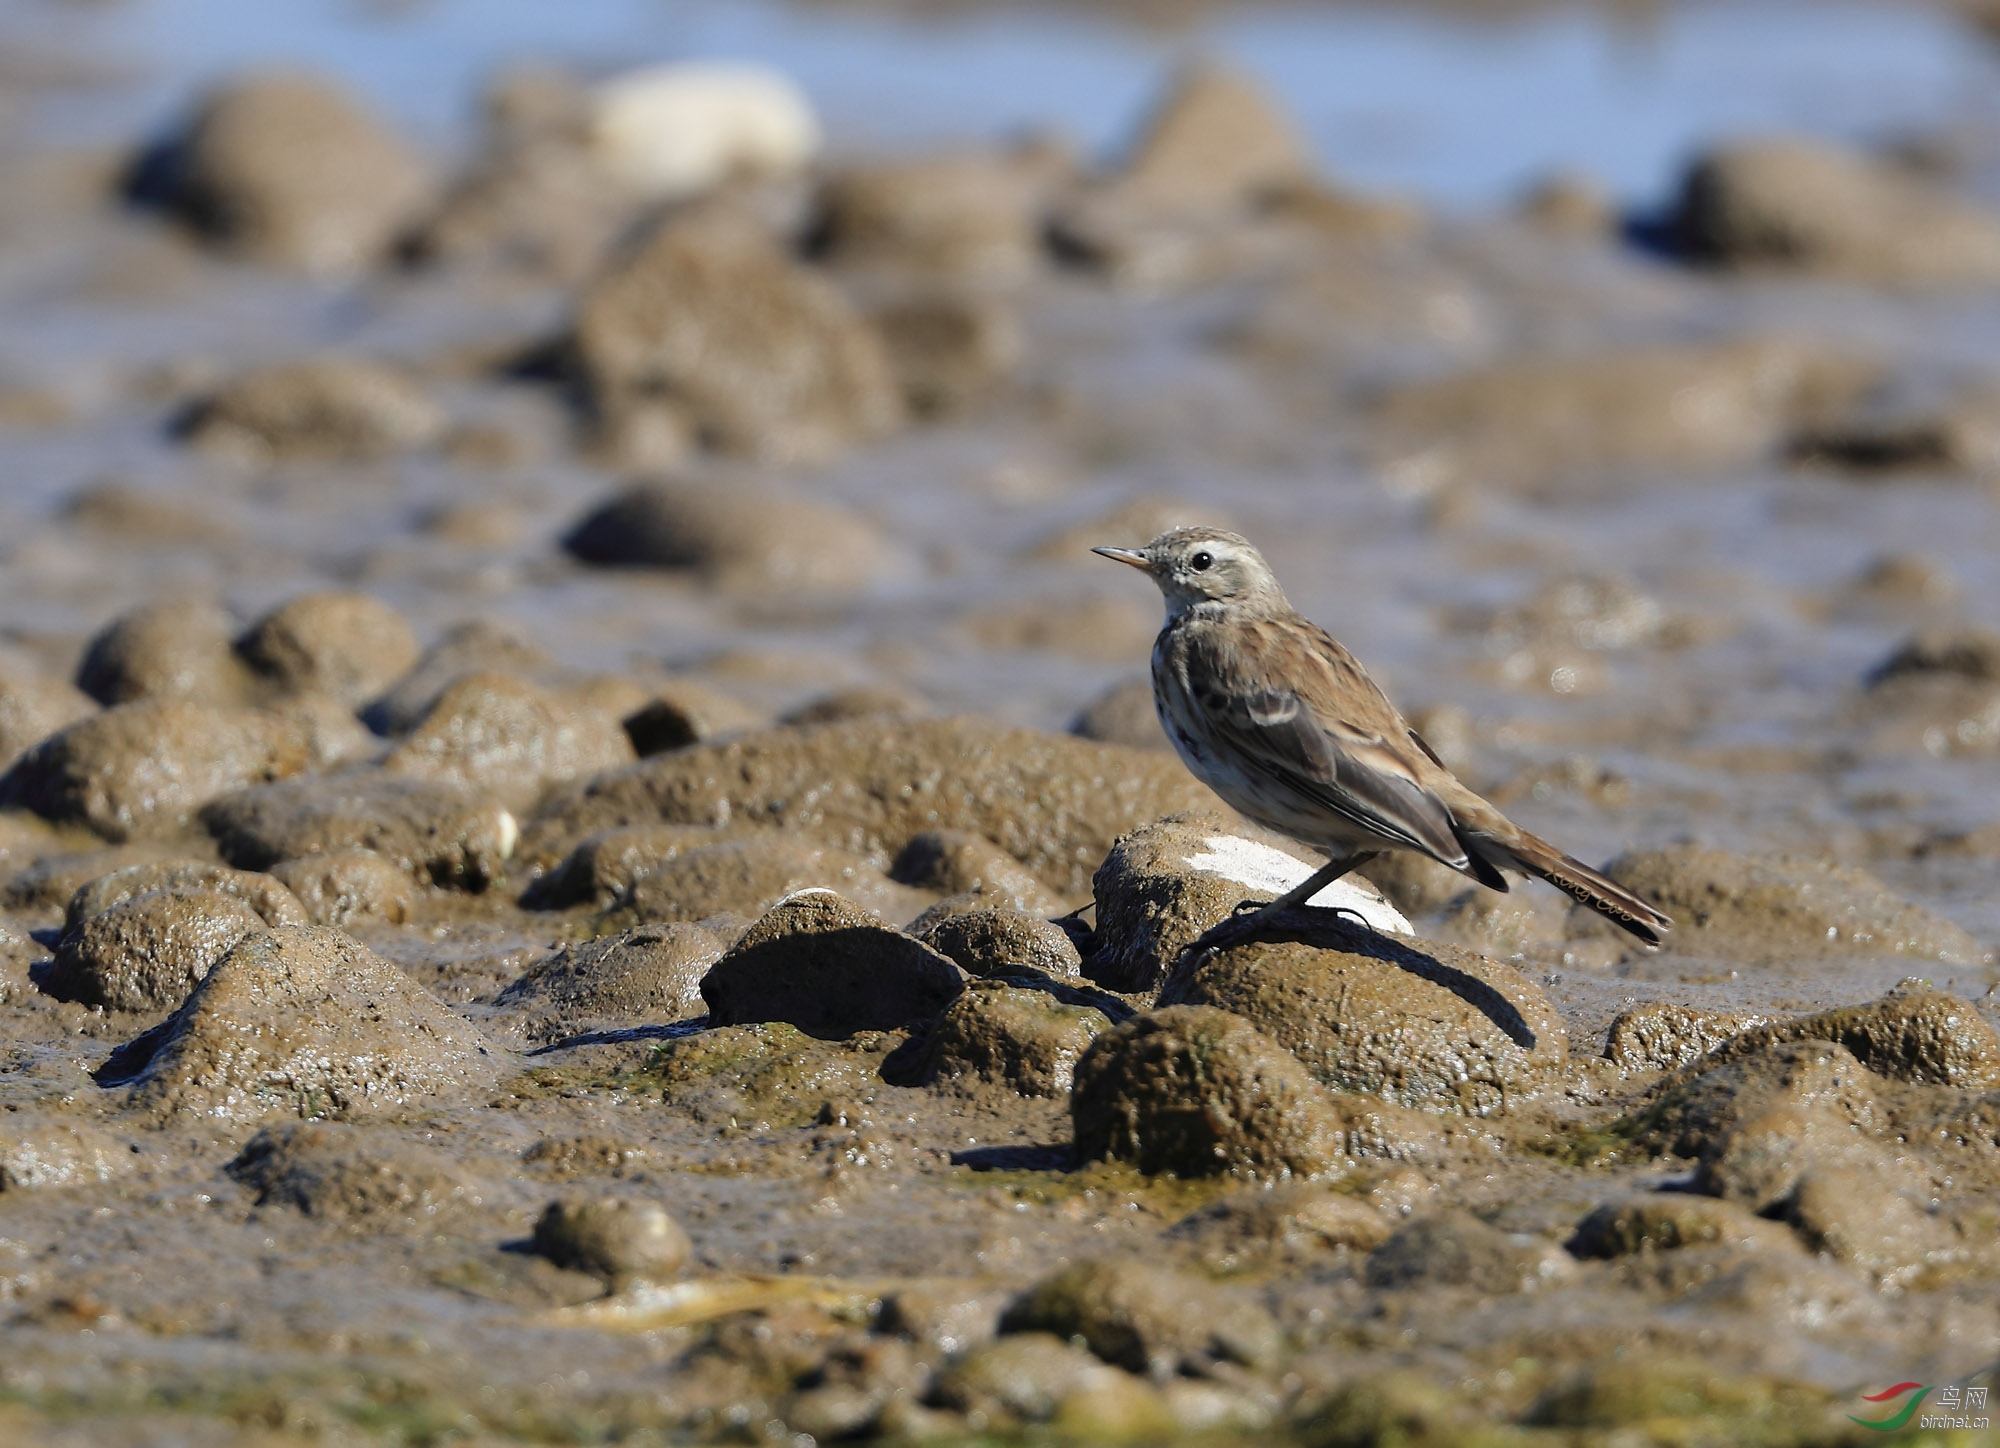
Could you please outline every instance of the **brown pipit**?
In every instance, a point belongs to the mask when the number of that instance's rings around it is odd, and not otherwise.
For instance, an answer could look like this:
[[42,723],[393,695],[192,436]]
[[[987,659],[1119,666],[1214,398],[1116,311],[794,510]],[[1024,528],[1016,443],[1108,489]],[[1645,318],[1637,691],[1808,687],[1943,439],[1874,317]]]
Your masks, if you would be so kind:
[[1381,852],[1400,849],[1428,856],[1497,891],[1509,889],[1503,868],[1538,876],[1653,946],[1671,925],[1668,917],[1609,879],[1512,823],[1450,772],[1340,643],[1293,610],[1267,563],[1246,539],[1226,531],[1191,526],[1166,532],[1141,549],[1101,547],[1093,551],[1146,571],[1165,595],[1167,619],[1151,653],[1155,701],[1165,730],[1190,770],[1240,813],[1326,853],[1330,863],[1286,895],[1225,927],[1222,935],[1240,939]]

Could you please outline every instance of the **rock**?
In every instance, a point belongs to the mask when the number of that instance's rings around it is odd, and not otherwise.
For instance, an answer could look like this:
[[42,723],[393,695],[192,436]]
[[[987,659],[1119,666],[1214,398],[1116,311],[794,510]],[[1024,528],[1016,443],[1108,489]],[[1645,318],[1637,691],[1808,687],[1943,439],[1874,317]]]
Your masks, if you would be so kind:
[[40,741],[96,711],[93,699],[66,682],[0,661],[0,770],[4,770]]
[[1175,1007],[1142,1015],[1098,1037],[1075,1065],[1071,1106],[1078,1155],[1084,1159],[1127,1160],[1144,1173],[1174,1172],[1183,1176],[1314,1177],[1340,1174],[1347,1167],[1345,1131],[1333,1104],[1295,1059],[1237,1015],[1199,1007]]
[[169,159],[166,180],[170,203],[205,237],[248,258],[318,273],[348,272],[372,264],[421,200],[427,182],[413,154],[331,83],[305,75],[269,74],[234,82],[210,96]]
[[901,1038],[870,1031],[839,1040],[818,1040],[785,1023],[762,1023],[745,1026],[714,1025],[698,1033],[661,1040],[652,1060],[650,1072],[661,1080],[664,1103],[691,1120],[720,1127],[734,1124],[758,1132],[813,1124],[825,1115],[828,1102],[844,1103],[864,1113],[884,1089],[881,1065]]
[[912,925],[912,934],[974,976],[987,978],[1037,973],[1061,981],[1080,981],[1082,973],[1081,957],[1068,933],[1045,919],[1019,911],[1003,909],[971,909],[943,916],[924,926],[922,917]]
[[107,707],[142,700],[177,700],[211,706],[247,703],[253,682],[250,673],[230,647],[234,624],[216,604],[202,599],[185,599],[145,606],[119,617],[92,639],[79,666],[76,683],[83,692]]
[[40,1188],[80,1186],[109,1181],[132,1170],[140,1160],[132,1146],[98,1128],[82,1123],[41,1119],[10,1113],[0,1134],[0,1193]]
[[723,954],[722,942],[705,930],[689,924],[644,925],[621,934],[567,946],[533,967],[497,997],[498,1006],[531,1011],[530,1032],[538,1039],[559,1039],[597,1022],[617,1028],[670,1023],[705,1014],[707,1007],[700,990],[702,979]]
[[1911,675],[1949,674],[1980,683],[2000,683],[2000,633],[1981,629],[1933,629],[1917,633],[1905,641],[1867,676],[1871,689]]
[[501,1061],[475,1032],[392,966],[337,930],[312,926],[279,928],[250,936],[216,964],[165,1026],[125,1048],[150,1047],[143,1062],[114,1056],[114,1064],[136,1072],[107,1079],[132,1081],[132,1103],[162,1115],[188,1115],[220,1121],[249,1121],[276,1114],[305,1118],[340,1117],[436,1102],[464,1090],[494,1086],[500,1076]]
[[1114,686],[1084,707],[1070,724],[1070,732],[1083,738],[1135,748],[1167,751],[1173,749],[1159,720],[1151,679],[1134,679]]
[[636,876],[618,907],[640,921],[698,921],[723,913],[757,917],[794,894],[812,889],[835,891],[858,907],[901,921],[917,915],[931,898],[893,884],[860,858],[775,831],[762,830],[741,839],[699,845],[677,852]]
[[995,982],[975,982],[948,1006],[928,1037],[923,1079],[973,1090],[982,1085],[1002,1087],[1022,1096],[1068,1097],[1076,1061],[1093,1040],[1112,1024],[1102,1012],[1086,1006],[1065,1004],[1046,992]]
[[1718,1063],[1762,1051],[1775,1044],[1799,1041],[1837,1042],[1867,1069],[1890,1079],[1972,1090],[2000,1087],[2000,1038],[1967,1000],[1929,987],[1928,982],[1906,980],[1876,1001],[1819,1012],[1789,1020],[1754,1023],[1714,1052]]
[[407,923],[416,912],[421,893],[410,869],[366,848],[344,848],[277,861],[269,872],[295,894],[312,924],[343,928],[356,922],[373,921],[394,925]]
[[1763,1017],[1700,1009],[1664,1002],[1657,1002],[1624,1010],[1611,1023],[1604,1055],[1626,1073],[1673,1069],[1690,1063],[1764,1021]]
[[1158,104],[1114,183],[1123,198],[1171,211],[1201,212],[1242,208],[1274,189],[1308,180],[1316,168],[1308,145],[1293,123],[1251,79],[1213,63],[1185,67]]
[[915,417],[933,421],[967,412],[1004,387],[1018,373],[1027,347],[1015,310],[996,298],[941,291],[911,293],[873,308],[868,316],[884,343],[907,410]]
[[2000,279],[2000,217],[1909,170],[1814,140],[1773,139],[1732,143],[1700,157],[1690,169],[1666,223],[1667,232],[1685,256],[1705,263],[1742,267],[1768,266],[1878,283],[1925,285],[1986,285]]
[[414,1225],[460,1206],[478,1205],[476,1190],[460,1174],[439,1165],[434,1156],[419,1150],[384,1148],[377,1134],[349,1125],[310,1121],[272,1125],[259,1130],[225,1169],[230,1177],[256,1192],[256,1206],[291,1207],[310,1217],[326,1219],[368,1219],[378,1230],[381,1217],[398,1217]]
[[850,271],[883,273],[898,280],[916,277],[992,285],[1022,282],[1039,269],[1042,255],[1042,209],[1045,181],[1034,166],[1015,156],[980,152],[959,152],[845,168],[831,177],[821,191],[812,247],[829,263]]
[[1098,1358],[1131,1372],[1163,1381],[1184,1370],[1195,1371],[1221,1361],[1261,1370],[1274,1364],[1283,1346],[1279,1328],[1266,1311],[1250,1299],[1187,1274],[1132,1260],[1104,1258],[1064,1267],[1027,1290],[1002,1314],[1001,1335],[1045,1332],[1087,1346]]
[[348,592],[319,592],[299,595],[265,615],[236,643],[239,653],[256,671],[288,694],[318,694],[355,707],[375,697],[416,665],[420,651],[413,629],[397,611],[368,595]]
[[1959,1255],[1949,1227],[1930,1213],[1915,1191],[1878,1171],[1847,1165],[1825,1165],[1812,1167],[1798,1180],[1785,1214],[1808,1248],[1867,1272],[1879,1286],[1907,1283],[1929,1265]]
[[552,657],[510,627],[476,619],[452,628],[362,714],[368,726],[383,735],[398,736],[408,733],[428,715],[438,698],[457,681],[478,673],[514,674],[540,679],[555,667]]
[[[77,891],[100,877],[131,865],[154,863],[177,857],[167,845],[147,840],[78,851],[58,849],[53,839],[30,845],[32,863],[10,875],[0,896],[0,904],[11,910],[39,914],[53,912],[60,917]],[[19,819],[33,820],[36,825],[43,824],[33,816],[0,815],[0,822],[10,824]]]
[[891,858],[919,834],[938,829],[958,830],[988,838],[1058,892],[1080,895],[1118,833],[1213,798],[1172,759],[971,719],[854,722],[802,730],[781,730],[675,751],[594,781],[546,805],[533,827],[534,855],[561,855],[573,842],[604,828],[641,823],[711,824],[740,821],[805,833],[858,854]]
[[595,1273],[617,1282],[632,1280],[663,1281],[677,1274],[692,1254],[692,1244],[685,1232],[660,1205],[630,1197],[612,1196],[593,1199],[551,1202],[537,1221],[533,1233],[534,1251],[561,1266]]
[[819,696],[787,712],[778,721],[781,725],[798,727],[868,718],[899,719],[928,717],[935,712],[927,699],[901,685],[877,683],[842,688]]
[[781,72],[761,66],[707,61],[656,65],[619,74],[594,87],[588,101],[588,140],[592,161],[634,195],[660,201],[684,199],[741,176],[784,175],[802,170],[820,150],[820,128],[810,103],[800,88]]
[[615,718],[590,709],[574,707],[550,691],[512,674],[478,673],[461,678],[442,692],[422,721],[383,759],[381,768],[389,775],[442,783],[489,795],[518,809],[531,807],[548,789],[634,761],[636,757],[627,734]]
[[889,868],[890,877],[904,884],[948,894],[977,896],[996,909],[1047,915],[1060,912],[1065,906],[1023,863],[987,838],[963,830],[941,829],[925,831],[909,839]]
[[639,879],[684,852],[719,842],[719,830],[693,825],[634,825],[612,828],[584,838],[562,862],[534,884],[525,903],[540,908],[558,908],[587,902],[605,910],[627,901]]
[[1396,1224],[1381,1209],[1360,1197],[1331,1192],[1318,1185],[1295,1183],[1234,1193],[1184,1218],[1168,1233],[1169,1240],[1192,1247],[1208,1271],[1227,1273],[1257,1268],[1279,1261],[1333,1257],[1370,1252],[1391,1236]]
[[705,481],[662,481],[638,485],[592,511],[564,538],[564,546],[585,563],[692,571],[717,586],[753,591],[775,588],[812,591],[864,589],[898,569],[892,549],[878,529],[855,514],[771,484],[746,479]]
[[202,822],[216,840],[223,857],[244,869],[270,869],[285,861],[355,849],[369,851],[398,865],[417,879],[455,888],[482,889],[498,876],[512,849],[517,829],[512,816],[494,802],[439,783],[403,779],[368,771],[344,775],[312,777],[248,790],[219,799],[202,812]]
[[1523,220],[1549,236],[1579,240],[1605,241],[1616,237],[1621,219],[1616,201],[1594,178],[1573,172],[1559,172],[1540,179],[1521,196],[1515,211]]
[[666,223],[590,283],[580,300],[571,344],[594,415],[606,429],[656,426],[691,434],[716,450],[787,466],[811,463],[890,432],[900,423],[901,405],[892,369],[881,341],[837,290],[787,257],[769,238],[743,224],[701,219]]
[[1838,409],[1862,392],[1872,379],[1869,367],[1840,353],[1779,340],[1752,338],[1715,345],[1658,347],[1510,359],[1459,375],[1411,384],[1388,393],[1376,416],[1385,467],[1398,487],[1429,495],[1463,480],[1527,491],[1606,473],[1711,472],[1754,462],[1773,450],[1791,429]]
[[623,724],[639,756],[645,757],[708,740],[767,727],[771,722],[768,716],[731,696],[693,679],[676,679],[653,687],[649,701],[624,719]]
[[359,358],[325,357],[258,368],[238,377],[195,406],[181,425],[185,437],[200,448],[252,462],[310,460],[349,462],[366,461],[431,445],[443,435],[446,421],[441,410],[411,378],[389,366]]
[[0,780],[0,802],[29,809],[52,821],[81,823],[112,841],[175,834],[186,828],[202,805],[230,791],[299,773],[313,763],[308,740],[297,720],[271,711],[213,708],[191,703],[148,700],[118,705],[69,726],[30,750]]
[[1797,1251],[1797,1242],[1779,1226],[1756,1216],[1734,1203],[1677,1191],[1643,1196],[1597,1208],[1580,1222],[1568,1250],[1582,1258],[1611,1258],[1696,1247],[1729,1246],[1762,1251]]
[[1525,974],[1441,942],[1404,942],[1331,918],[1309,932],[1277,928],[1194,965],[1171,978],[1159,996],[1161,1005],[1204,1005],[1235,1011],[1293,1054],[1313,1077],[1335,1090],[1374,1093],[1393,1103],[1486,1114],[1553,1084],[1567,1066],[1567,1034],[1560,1016]]
[[1865,691],[1850,712],[1862,722],[1878,725],[1880,742],[1901,747],[1915,745],[1934,757],[1988,752],[2000,745],[2000,635],[1974,628],[1938,628],[1924,630],[1907,640],[1867,676]]
[[282,885],[271,879],[198,862],[168,862],[127,867],[79,889],[70,902],[67,920],[43,988],[57,998],[124,1011],[146,1011],[176,1007],[219,960],[247,937],[275,925],[305,924],[304,910]]
[[1021,1332],[976,1346],[937,1375],[929,1396],[934,1403],[991,1424],[1044,1423],[1056,1418],[1066,1404],[1127,1387],[1144,1391],[1144,1384],[1053,1334]]
[[1453,1286],[1496,1295],[1534,1290],[1560,1282],[1573,1274],[1573,1263],[1557,1246],[1536,1236],[1506,1233],[1461,1210],[1449,1210],[1418,1219],[1396,1232],[1370,1255],[1364,1274],[1369,1287],[1394,1289],[1430,1286]]
[[1905,901],[1861,869],[1793,856],[1748,857],[1682,845],[1665,850],[1628,853],[1606,867],[1606,874],[1676,918],[1676,949],[1749,963],[1857,955],[1893,955],[1970,966],[1989,958],[1985,949],[1961,929]]
[[67,903],[63,934],[70,937],[97,916],[139,896],[154,893],[217,893],[242,901],[266,926],[307,924],[302,904],[283,883],[266,874],[234,869],[199,860],[175,859],[137,863],[114,869],[79,886]]
[[[1096,933],[1085,973],[1110,989],[1141,992],[1157,988],[1190,945],[1232,914],[1244,899],[1271,900],[1308,878],[1317,868],[1212,816],[1174,816],[1146,825],[1116,842],[1092,881],[1097,902]],[[1366,883],[1349,876],[1320,892],[1311,903],[1315,908],[1353,910],[1377,929],[1409,934],[1409,922]]]
[[892,1030],[936,1015],[963,990],[961,971],[945,957],[857,909],[831,890],[816,889],[789,898],[765,914],[702,980],[701,991],[717,1026],[778,1021],[790,1023],[810,1035],[837,1040],[868,1030]]

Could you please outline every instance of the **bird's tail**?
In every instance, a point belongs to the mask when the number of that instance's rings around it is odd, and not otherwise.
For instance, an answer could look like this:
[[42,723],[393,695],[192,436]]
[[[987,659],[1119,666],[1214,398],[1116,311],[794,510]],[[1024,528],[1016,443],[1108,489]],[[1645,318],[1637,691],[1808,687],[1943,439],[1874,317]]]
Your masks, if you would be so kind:
[[1673,923],[1668,916],[1596,870],[1572,858],[1540,838],[1516,827],[1504,840],[1488,833],[1466,843],[1484,847],[1481,851],[1493,864],[1509,865],[1544,880],[1649,945],[1658,946]]

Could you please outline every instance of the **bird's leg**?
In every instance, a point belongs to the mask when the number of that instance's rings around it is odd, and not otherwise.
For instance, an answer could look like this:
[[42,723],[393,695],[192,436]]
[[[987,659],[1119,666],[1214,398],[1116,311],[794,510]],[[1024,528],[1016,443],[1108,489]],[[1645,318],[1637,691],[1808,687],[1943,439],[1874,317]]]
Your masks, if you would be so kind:
[[1333,859],[1303,882],[1273,901],[1243,901],[1236,908],[1236,913],[1204,934],[1198,944],[1212,952],[1248,939],[1266,924],[1310,900],[1321,891],[1380,852],[1364,851]]

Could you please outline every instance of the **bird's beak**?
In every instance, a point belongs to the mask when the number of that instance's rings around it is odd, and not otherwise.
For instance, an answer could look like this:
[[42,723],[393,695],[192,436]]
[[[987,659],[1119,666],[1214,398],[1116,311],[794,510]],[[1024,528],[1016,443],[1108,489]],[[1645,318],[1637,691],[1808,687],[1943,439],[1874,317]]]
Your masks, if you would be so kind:
[[1090,551],[1143,570],[1150,569],[1151,561],[1145,550],[1140,550],[1112,547],[1095,547]]

